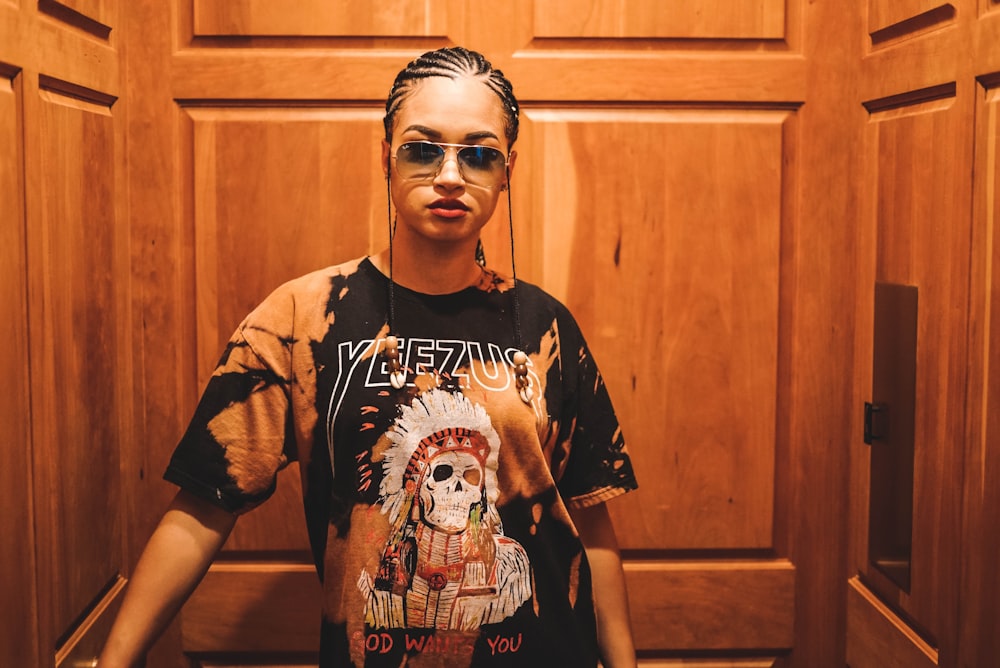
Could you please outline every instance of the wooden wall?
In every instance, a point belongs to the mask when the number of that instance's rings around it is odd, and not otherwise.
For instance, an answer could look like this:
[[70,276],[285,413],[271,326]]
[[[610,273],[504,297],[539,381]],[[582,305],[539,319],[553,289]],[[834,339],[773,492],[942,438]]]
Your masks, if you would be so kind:
[[[0,665],[73,665],[94,655],[131,565],[173,489],[158,479],[224,341],[243,314],[280,282],[303,272],[380,248],[387,238],[379,155],[381,106],[396,70],[424,50],[457,42],[483,51],[512,78],[524,110],[513,201],[519,274],[563,299],[579,318],[615,397],[643,488],[612,505],[625,555],[637,641],[646,667],[980,666],[999,655],[995,523],[1000,519],[996,329],[997,99],[1000,1],[768,0],[661,2],[513,0],[488,7],[470,0],[303,0],[293,6],[260,0],[0,0],[0,294],[9,314],[0,367],[15,389],[0,411],[6,454],[0,473],[0,582],[13,610],[0,625]],[[306,552],[296,471],[289,470],[270,503],[241,520],[222,557],[150,659],[153,666],[311,665],[318,595]],[[915,506],[913,587],[905,596],[880,580],[867,561],[868,448],[861,441],[861,408],[871,389],[872,290],[876,279],[921,285],[920,407]],[[486,233],[487,255],[503,268],[508,252],[502,206]]]
[[869,505],[891,481],[880,478],[869,464],[886,444],[852,441],[851,581],[849,590],[847,659],[853,668],[896,666],[983,666],[995,664],[1000,655],[995,558],[999,544],[988,527],[997,520],[997,392],[994,312],[998,300],[994,224],[998,210],[996,195],[996,92],[1000,67],[1000,4],[994,0],[941,3],[932,0],[870,1],[859,98],[866,109],[864,167],[857,184],[864,200],[860,241],[856,402],[872,401],[872,327],[875,282],[912,286],[919,294],[916,334],[915,404],[912,503],[912,565],[909,586],[895,582],[869,561]]
[[124,68],[120,59],[119,8],[115,2],[0,2],[0,288],[3,293],[5,346],[0,358],[3,377],[11,382],[0,415],[4,454],[0,474],[0,581],[6,605],[0,632],[0,664],[15,666],[71,665],[94,656],[107,630],[108,610],[113,610],[132,556],[131,493],[140,474],[133,408],[133,337],[130,241],[125,153],[125,110],[121,95]]
[[[151,458],[164,461],[231,328],[275,285],[307,270],[378,249],[386,241],[383,182],[377,161],[380,110],[395,72],[420,51],[456,42],[485,52],[514,82],[524,112],[513,198],[519,273],[564,300],[580,320],[612,389],[643,487],[612,506],[625,554],[638,644],[647,665],[726,662],[734,666],[834,664],[843,653],[846,519],[828,499],[846,497],[847,463],[830,445],[847,440],[850,387],[841,376],[852,347],[853,296],[836,291],[852,264],[851,190],[841,175],[851,172],[864,111],[841,89],[861,35],[859,12],[780,0],[732,3],[513,2],[489,7],[461,1],[346,4],[336,13],[320,2],[279,7],[275,2],[133,2],[129,88],[133,240],[140,256],[136,278],[147,328],[143,333],[144,409]],[[303,623],[318,605],[301,526],[296,472],[285,474],[276,499],[241,521],[226,550],[182,615],[181,647],[200,662],[224,656],[244,666],[269,656],[308,666],[316,635]],[[502,206],[485,239],[488,256],[506,267],[508,251]]]

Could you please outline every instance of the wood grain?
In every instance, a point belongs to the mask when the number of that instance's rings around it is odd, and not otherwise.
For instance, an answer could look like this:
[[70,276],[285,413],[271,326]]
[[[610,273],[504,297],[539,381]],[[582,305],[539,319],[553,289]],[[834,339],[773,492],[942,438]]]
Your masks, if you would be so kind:
[[851,437],[851,419],[857,408],[852,404],[850,363],[854,341],[859,217],[855,175],[861,163],[858,150],[864,111],[856,101],[858,81],[854,72],[862,46],[864,10],[858,3],[809,3],[802,8],[802,47],[809,82],[802,107],[790,121],[791,163],[785,166],[791,196],[783,201],[791,221],[782,232],[779,348],[784,352],[779,360],[776,461],[776,541],[778,554],[785,555],[796,566],[795,647],[790,657],[779,659],[779,666],[844,666],[846,583],[845,537],[849,491],[845,448]]
[[0,320],[0,336],[5,343],[0,354],[0,377],[6,379],[9,389],[5,401],[0,402],[0,431],[4,436],[4,460],[0,470],[0,548],[0,587],[10,609],[22,612],[0,625],[0,665],[39,665],[33,519],[33,480],[31,475],[32,455],[29,360],[28,306],[25,243],[26,225],[24,198],[21,103],[22,86],[7,71],[0,80],[0,144],[13,149],[0,152],[0,299],[7,316]]
[[[820,3],[749,3],[769,16],[717,12],[696,26],[688,8],[680,32],[731,36],[673,40],[643,37],[663,28],[646,21],[662,9],[655,3],[628,3],[611,31],[629,35],[589,38],[604,27],[553,26],[577,36],[553,39],[540,34],[535,11],[558,13],[565,7],[517,0],[488,8],[453,0],[431,26],[408,25],[425,37],[335,33],[338,26],[313,24],[307,11],[248,17],[244,10],[269,11],[265,3],[130,3],[130,102],[137,114],[129,127],[137,275],[144,320],[142,413],[155,437],[156,457],[164,458],[190,405],[234,323],[269,288],[316,259],[321,249],[302,249],[284,235],[284,225],[303,233],[344,201],[371,215],[347,244],[380,245],[382,183],[368,135],[348,133],[351,114],[371,114],[372,127],[395,71],[422,49],[455,42],[484,50],[513,78],[526,113],[513,199],[523,277],[570,296],[629,422],[645,496],[623,526],[622,541],[661,563],[691,551],[709,552],[706,558],[655,588],[631,585],[636,605],[655,610],[660,596],[675,586],[692,597],[698,614],[686,650],[673,649],[670,637],[643,634],[650,661],[718,644],[717,664],[758,665],[724,642],[752,643],[750,628],[791,650],[777,659],[764,647],[763,665],[816,666],[843,654],[843,520],[836,501],[845,495],[843,443],[851,413],[843,373],[851,344],[853,303],[848,150],[861,109],[851,92],[850,65],[860,52],[860,9]],[[234,536],[233,553],[295,543],[286,515]],[[712,568],[750,549],[795,565],[775,573],[717,574]],[[339,171],[334,163],[350,152],[356,194],[320,194],[321,179],[295,161]],[[702,593],[717,611],[736,601],[738,630],[713,640],[711,611],[696,607]],[[671,362],[673,406],[653,384],[657,354]],[[615,325],[646,349],[643,364],[612,335],[608,310],[626,319]],[[663,483],[659,473],[674,466],[663,444],[680,443],[682,467]],[[505,256],[499,217],[490,230],[491,256]],[[257,572],[228,574],[241,591],[255,591]],[[730,587],[781,594],[772,602],[749,601]],[[634,274],[613,265],[619,237]],[[597,285],[596,304],[570,280]],[[269,159],[249,161],[247,146],[257,143]],[[601,281],[636,289],[624,300]],[[650,421],[639,414],[650,396],[657,405]],[[668,309],[675,308],[695,327],[687,332]],[[295,500],[285,496],[267,505],[290,510]],[[251,278],[239,269],[260,258]],[[705,353],[697,347],[696,334],[707,334]],[[331,241],[324,227],[308,238]],[[551,121],[578,112],[582,121]],[[256,191],[275,187],[273,201]]]
[[[128,227],[125,223],[124,136],[122,105],[115,107],[121,91],[118,53],[112,42],[99,36],[117,23],[118,3],[100,1],[73,3],[5,3],[0,10],[0,75],[0,132],[4,133],[0,171],[3,206],[3,299],[9,313],[8,352],[18,358],[4,358],[4,375],[14,381],[14,393],[5,407],[18,412],[17,422],[3,417],[4,431],[13,438],[4,475],[17,475],[17,482],[4,480],[0,508],[7,544],[19,552],[3,554],[6,574],[21,580],[8,589],[14,614],[5,616],[4,631],[20,635],[0,644],[0,662],[4,665],[53,665],[70,661],[84,619],[106,628],[111,619],[94,612],[124,568],[125,533],[131,498],[122,478],[135,458],[122,444],[133,441],[131,307]],[[89,635],[89,660],[104,638]],[[98,19],[105,29],[91,31]]]
[[[682,564],[657,562],[630,564],[625,571],[631,589],[648,592],[631,609],[638,646],[648,649],[667,647],[675,649],[779,649],[791,646],[794,617],[794,568],[787,562],[686,563]],[[314,620],[319,617],[320,591],[311,565],[271,563],[215,564],[185,608],[183,631],[185,650],[192,653],[261,651],[289,653],[314,651],[318,641]],[[285,610],[289,614],[273,615],[275,609]]]
[[[985,445],[990,436],[989,416],[994,403],[991,335],[995,297],[993,235],[995,129],[991,107],[1000,52],[997,47],[997,15],[979,3],[873,2],[869,31],[884,29],[887,41],[873,34],[873,51],[861,61],[860,98],[870,111],[863,171],[864,220],[862,284],[885,279],[919,286],[917,437],[913,532],[913,583],[909,592],[900,591],[867,564],[868,471],[866,445],[853,443],[850,564],[881,601],[852,592],[848,645],[852,665],[923,665],[898,646],[900,635],[917,636],[934,651],[934,661],[943,666],[990,665],[996,661],[995,556],[997,548],[983,522],[995,523],[1000,500],[986,491],[995,485],[997,472]],[[871,386],[871,339],[858,342],[858,406]],[[870,332],[871,302],[859,294],[859,334]],[[871,625],[868,619],[893,616],[892,624]]]
[[1000,590],[1000,574],[996,567],[996,556],[1000,551],[1000,541],[993,528],[1000,525],[1000,456],[994,446],[1000,436],[1000,349],[996,344],[1000,339],[1000,242],[997,236],[997,222],[1000,218],[1000,171],[998,165],[1000,142],[1000,98],[995,80],[977,105],[976,150],[974,178],[970,339],[969,352],[970,388],[967,408],[968,444],[964,473],[963,552],[959,618],[958,622],[960,659],[966,665],[984,663],[988,657],[1000,657],[1000,635],[996,631],[996,620],[1000,618],[1000,604],[995,593]]
[[685,562],[635,562],[626,564],[626,578],[631,592],[643,592],[632,600],[632,624],[638,649],[649,650],[668,648],[672,650],[787,649],[793,646],[795,569],[788,561]]
[[99,598],[71,634],[60,647],[55,656],[55,667],[60,668],[72,668],[91,667],[100,653],[122,601],[126,581],[121,577],[110,584],[103,596]]
[[280,284],[302,274],[377,250],[388,239],[384,185],[377,149],[382,135],[380,117],[376,110],[283,108],[241,109],[191,107],[187,111],[193,126],[194,163],[188,166],[194,198],[195,254],[199,351],[198,365],[202,383],[206,381],[229,337],[244,316]]
[[847,661],[851,668],[934,668],[939,665],[937,652],[918,636],[856,578],[852,578],[848,591],[848,628]]
[[[109,109],[84,101],[40,90],[35,127],[28,125],[28,132],[37,132],[38,181],[29,185],[29,257],[36,261],[29,265],[30,330],[32,343],[32,402],[36,487],[36,525],[50,583],[52,621],[58,633],[66,632],[79,615],[122,568],[120,547],[122,526],[120,477],[121,429],[129,413],[119,393],[120,378],[130,378],[122,356],[128,349],[122,330],[128,304],[127,230],[117,225],[115,131]],[[97,527],[89,519],[95,517],[105,518]]]
[[868,27],[870,32],[874,32],[932,12],[941,8],[949,8],[953,10],[960,3],[950,2],[945,2],[941,0],[869,0],[868,5],[869,23]]
[[534,25],[537,36],[543,38],[700,38],[780,39],[784,36],[785,22],[785,3],[781,0],[755,0],[737,3],[702,0],[690,2],[629,3],[624,0],[589,0],[575,3],[535,3]]
[[421,37],[446,35],[448,24],[449,6],[445,0],[418,1],[414,0],[350,0],[334,3],[317,0],[300,1],[293,12],[279,4],[262,0],[194,0],[194,35],[234,35],[257,36],[270,35],[293,36],[343,36],[366,35]]
[[956,218],[953,211],[970,211],[970,173],[963,166],[971,163],[971,129],[962,122],[971,112],[968,92],[955,99],[912,104],[872,115],[870,153],[875,170],[872,196],[877,199],[876,281],[915,285],[919,291],[915,443],[914,463],[912,588],[908,595],[884,584],[872,567],[864,568],[883,597],[899,602],[937,642],[947,642],[956,627],[954,617],[947,612],[956,604],[953,576],[958,571],[962,496],[947,491],[961,489],[961,454],[964,449],[967,313],[953,305],[968,302],[971,227],[968,217]]
[[317,652],[319,645],[319,624],[322,594],[313,565],[275,562],[252,563],[221,563],[213,565],[185,607],[182,625],[184,651],[195,653],[212,652]]
[[541,156],[532,176],[541,197],[538,210],[546,224],[536,230],[535,248],[544,248],[545,265],[538,279],[582,321],[589,344],[608,379],[640,477],[657,482],[613,505],[625,549],[685,548],[689,549],[770,548],[772,543],[775,402],[778,348],[778,275],[781,226],[783,127],[787,112],[742,110],[532,110],[528,154]]

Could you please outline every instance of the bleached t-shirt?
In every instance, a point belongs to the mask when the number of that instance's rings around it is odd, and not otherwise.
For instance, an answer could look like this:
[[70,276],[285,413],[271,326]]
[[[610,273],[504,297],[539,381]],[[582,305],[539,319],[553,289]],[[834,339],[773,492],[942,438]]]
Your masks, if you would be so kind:
[[290,461],[299,461],[311,547],[324,592],[321,655],[322,666],[595,666],[598,660],[589,567],[567,508],[595,505],[637,487],[617,420],[599,372],[574,319],[558,301],[529,283],[518,282],[519,317],[534,398],[526,405],[516,389],[511,357],[516,349],[511,281],[485,268],[477,285],[450,295],[425,295],[394,285],[394,327],[407,384],[398,391],[390,385],[383,341],[388,332],[388,279],[366,258],[305,275],[280,287],[246,318],[232,337],[164,477],[230,511],[244,513],[272,495],[277,472]]

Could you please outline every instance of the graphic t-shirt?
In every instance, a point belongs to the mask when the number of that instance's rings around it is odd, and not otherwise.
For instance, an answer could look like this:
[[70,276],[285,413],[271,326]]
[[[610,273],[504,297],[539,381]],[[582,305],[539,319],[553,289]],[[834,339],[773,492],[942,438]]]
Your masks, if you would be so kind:
[[[194,416],[164,477],[234,513],[246,512],[273,494],[277,472],[290,461],[300,462],[307,528],[324,595],[321,666],[595,666],[598,658],[589,566],[567,509],[600,503],[637,487],[606,387],[574,319],[559,302],[533,285],[518,281],[516,308],[511,281],[485,268],[477,285],[451,295],[425,295],[393,285],[392,320],[406,382],[400,390],[392,386],[384,350],[390,300],[388,279],[366,258],[305,275],[277,289],[239,325],[206,388]],[[514,379],[515,315],[519,321],[533,395],[529,405],[519,395]]]

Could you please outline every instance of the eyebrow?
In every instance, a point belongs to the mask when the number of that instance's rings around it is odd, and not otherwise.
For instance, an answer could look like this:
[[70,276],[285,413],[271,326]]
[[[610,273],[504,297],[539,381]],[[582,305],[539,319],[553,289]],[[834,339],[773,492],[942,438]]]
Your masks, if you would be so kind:
[[[439,140],[443,137],[442,133],[438,131],[428,127],[420,125],[411,125],[404,130],[404,132],[415,131],[421,133],[430,138]],[[465,136],[465,141],[473,141],[485,139],[494,139],[499,141],[499,137],[491,131],[477,131],[469,133]]]

